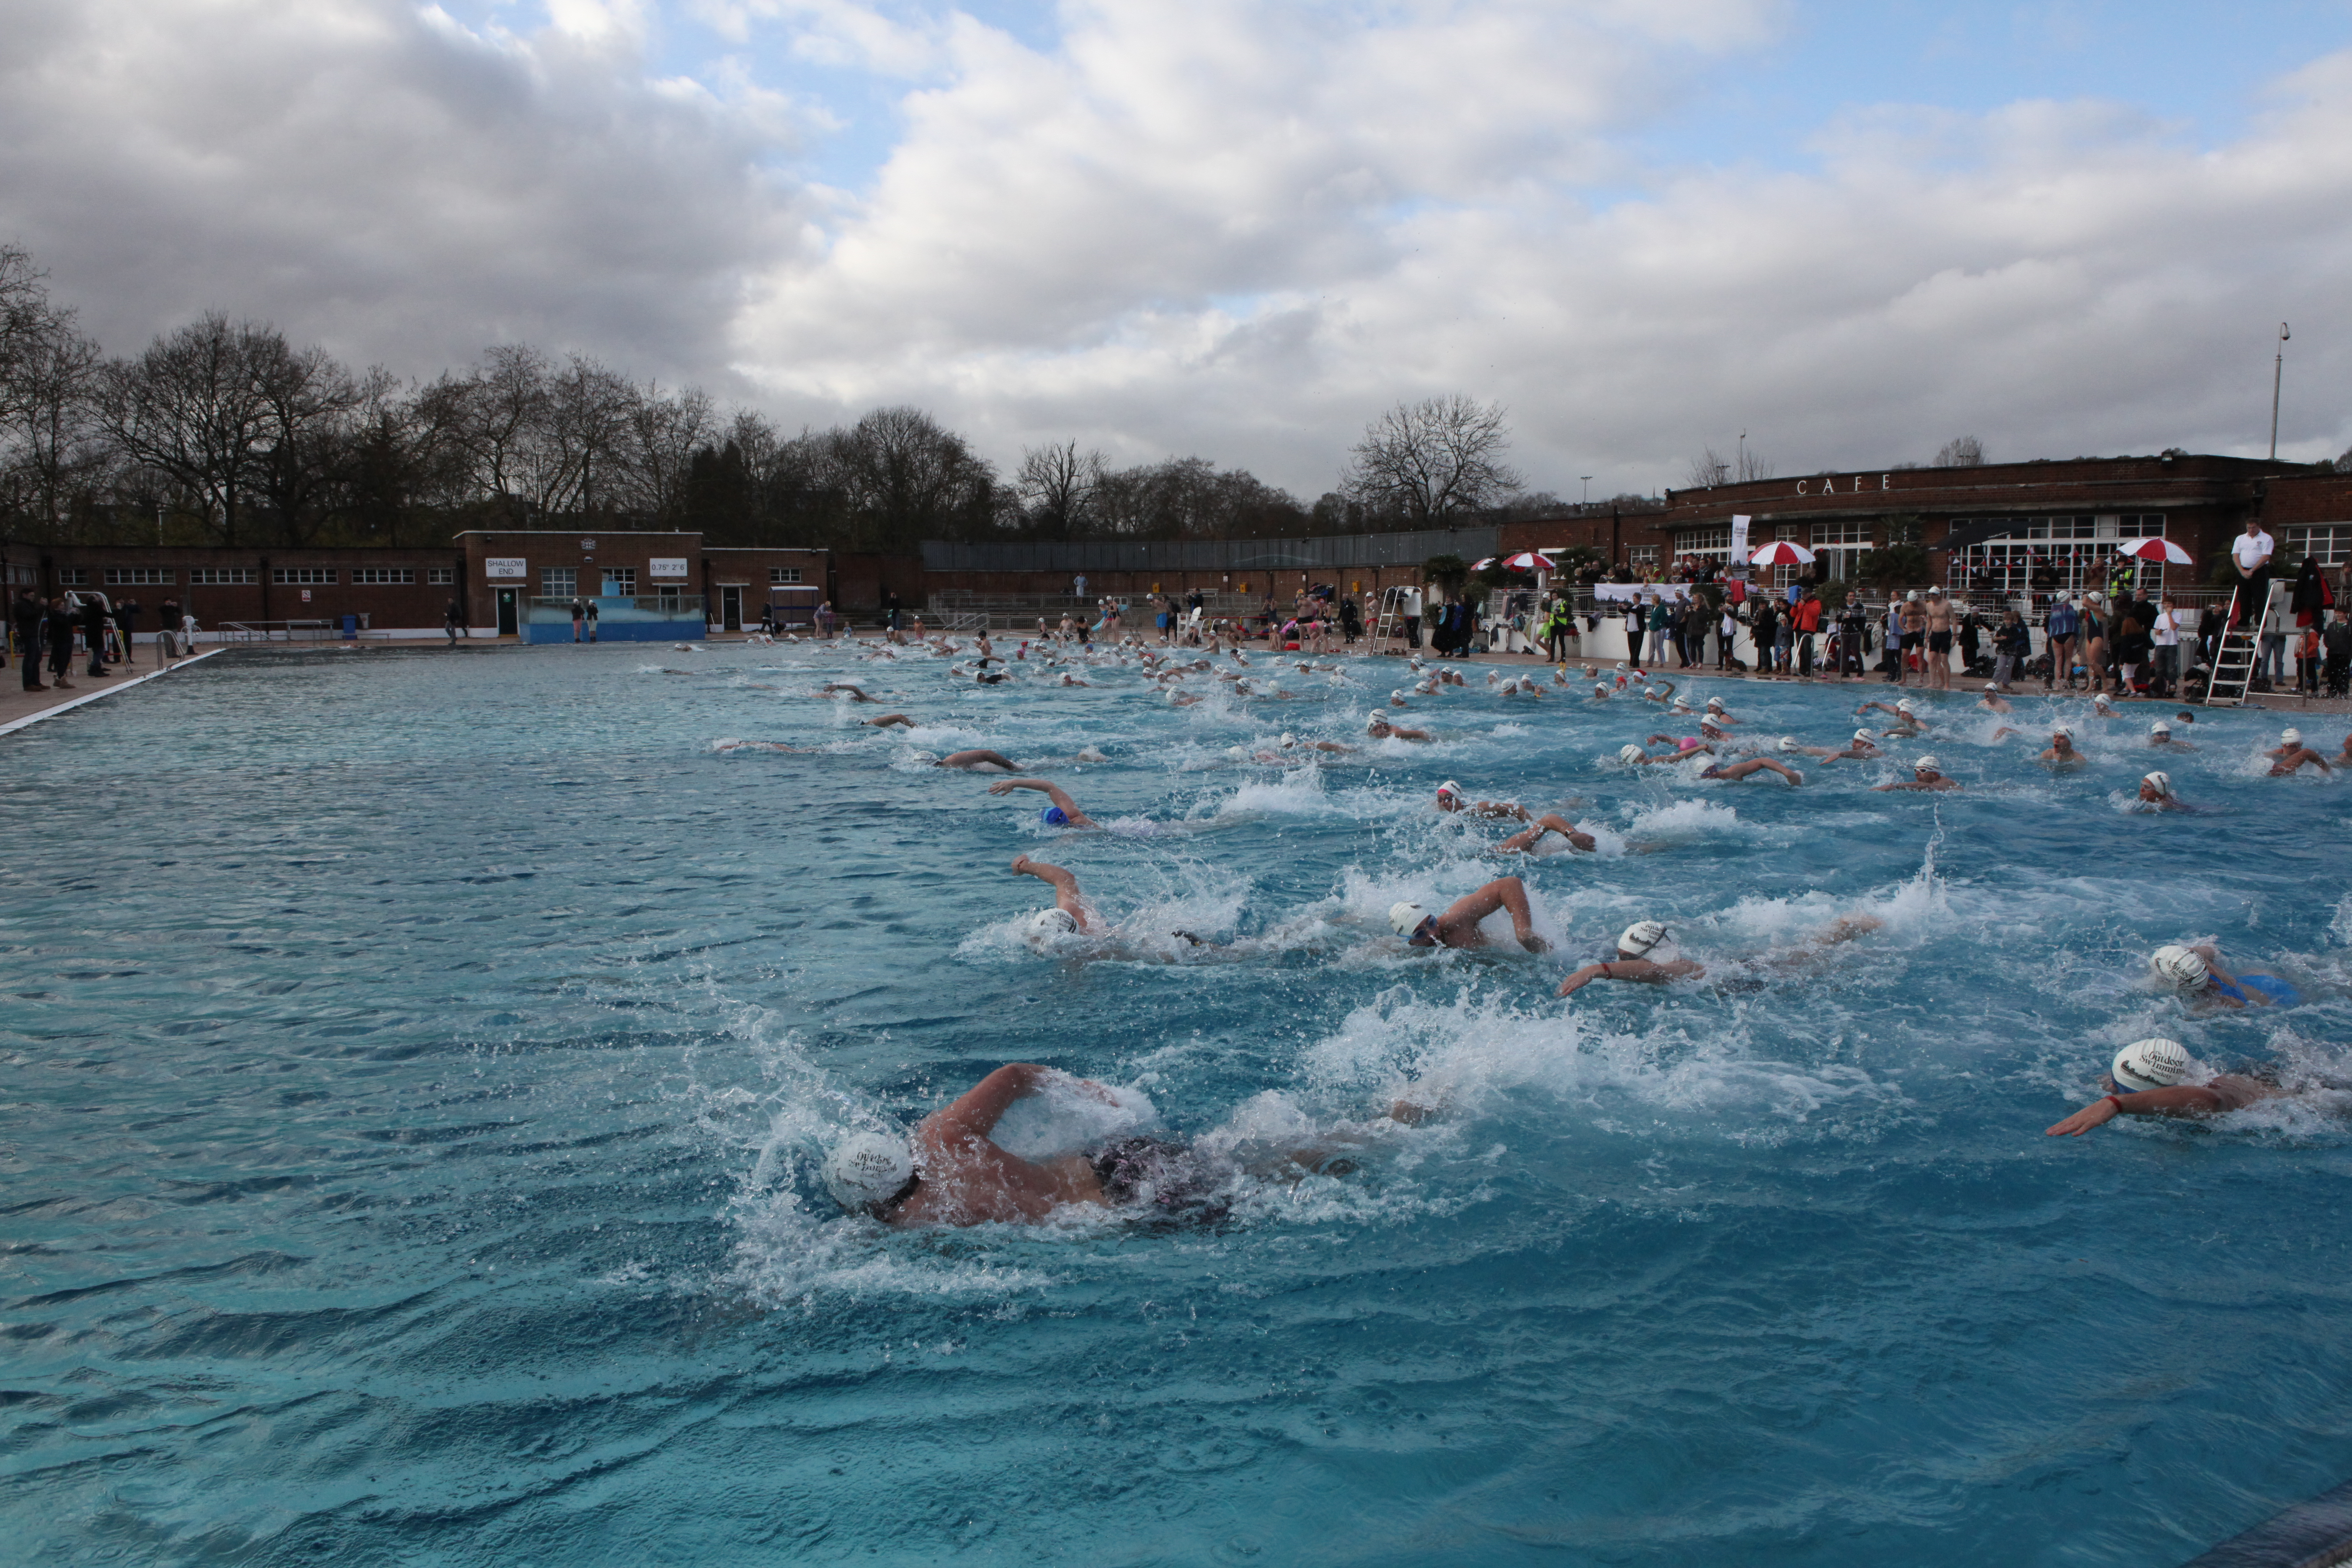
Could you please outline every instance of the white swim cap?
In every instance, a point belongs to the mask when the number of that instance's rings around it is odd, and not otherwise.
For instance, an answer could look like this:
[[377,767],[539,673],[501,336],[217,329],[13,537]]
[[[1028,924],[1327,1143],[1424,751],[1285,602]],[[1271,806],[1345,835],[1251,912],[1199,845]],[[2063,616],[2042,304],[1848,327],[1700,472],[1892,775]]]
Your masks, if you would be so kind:
[[2128,1092],[2144,1092],[2177,1085],[2182,1081],[2193,1063],[2181,1043],[2165,1037],[2152,1037],[2131,1043],[2118,1049],[2111,1063],[2111,1075],[2119,1089]]
[[1617,942],[1618,951],[1638,958],[1645,956],[1664,940],[1667,933],[1664,924],[1654,920],[1643,920],[1629,925],[1621,934]]
[[1409,900],[1401,900],[1391,906],[1388,915],[1392,928],[1400,936],[1411,937],[1428,915],[1423,906]]
[[1614,668],[1619,671],[1624,671],[1628,667],[1624,661],[1620,661],[1615,664]]
[[2095,707],[2105,707],[2111,706],[2111,699],[2104,692],[2094,693],[2093,700]]
[[1452,796],[1458,797],[1461,793],[1460,786],[1454,781],[1448,780],[1439,784],[1435,794],[1441,798]]
[[1075,933],[1078,928],[1076,919],[1068,911],[1058,907],[1039,910],[1028,922],[1028,931],[1034,937],[1041,938]]
[[1907,698],[1899,699],[1895,706],[1899,712],[1908,715],[1915,712],[1916,709],[1914,700]]
[[1871,731],[1866,728],[1856,729],[1853,734],[1853,740],[1868,742],[1873,741],[1874,737]]
[[1279,739],[1279,744],[1286,748],[1292,747],[1297,744],[1295,735],[1286,731]]
[[1608,693],[1608,689],[1605,683],[1596,683],[1594,688],[1595,693],[1605,697]]
[[2299,744],[2304,738],[2298,728],[2290,727],[2284,730],[2281,734],[2282,744]]
[[1924,755],[1916,760],[1913,765],[1916,772],[1927,772],[1932,773],[1939,771],[1938,760],[1931,755]]
[[1988,681],[1985,687],[1985,691],[1997,693],[1999,689],[1999,686],[1997,682]]
[[1706,705],[1708,709],[1715,710],[1724,709],[1725,705],[1720,697],[1711,696],[1706,701]]
[[2170,734],[2170,725],[2165,721],[2159,719],[2150,726],[2150,734]]
[[1654,687],[1644,686],[1643,694],[1646,697],[1653,697],[1658,694]]
[[1630,764],[1639,763],[1644,755],[1642,746],[1629,743],[1621,748],[1619,754],[1621,761]]
[[905,1140],[868,1131],[853,1134],[829,1151],[822,1168],[822,1178],[830,1194],[844,1209],[859,1210],[887,1201],[904,1188],[914,1174],[914,1165]]
[[2051,733],[2054,737],[2063,736],[2071,740],[2074,734],[2074,729],[2068,724],[2061,723],[2053,727]]
[[1915,589],[1906,593],[1906,602],[1912,602],[1919,601],[1921,595],[1918,590]]
[[2151,969],[2158,977],[2179,988],[2193,990],[2204,986],[2210,975],[2210,966],[2201,956],[2184,945],[2167,945],[2157,950],[2150,959]]
[[1781,736],[1778,742],[1778,749],[1784,752],[1795,752],[1798,748],[1798,743],[1792,736]]

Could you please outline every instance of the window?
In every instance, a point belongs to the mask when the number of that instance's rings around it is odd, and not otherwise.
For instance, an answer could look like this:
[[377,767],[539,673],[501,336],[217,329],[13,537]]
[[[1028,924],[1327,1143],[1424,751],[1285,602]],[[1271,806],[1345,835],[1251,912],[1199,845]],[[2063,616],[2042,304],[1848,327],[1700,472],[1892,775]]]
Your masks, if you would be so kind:
[[1873,542],[1872,526],[1867,521],[1844,521],[1816,523],[1812,525],[1811,542],[1813,546],[1840,545],[1871,548]]
[[273,568],[272,580],[276,584],[315,585],[332,585],[338,581],[335,569],[317,567]]
[[2318,525],[2284,527],[2280,552],[2273,567],[2283,569],[2290,563],[2297,567],[2307,553],[2322,566],[2338,566],[2352,559],[2352,522]]
[[1730,544],[1730,528],[1727,526],[1678,531],[1675,535],[1677,554],[1727,554]]
[[799,584],[802,581],[802,573],[800,568],[775,567],[771,569],[770,575],[771,585]]
[[252,568],[194,568],[189,572],[190,585],[251,585],[257,584],[257,571]]
[[414,567],[364,567],[352,569],[351,582],[355,584],[396,585],[413,585],[415,580]]
[[64,567],[58,570],[58,580],[60,586],[86,586],[89,583],[88,569],[80,567]]
[[604,596],[634,596],[636,592],[636,570],[633,567],[608,567],[604,570]]
[[1633,546],[1629,552],[1629,564],[1635,566],[1655,566],[1658,559],[1658,547],[1654,545]]
[[2160,538],[2165,536],[2165,515],[2160,513],[2151,514],[2124,514],[2117,519],[2117,536],[2123,538]]
[[546,597],[567,598],[576,596],[578,591],[576,568],[568,567],[542,567],[541,577],[541,595]]
[[170,585],[175,582],[175,575],[170,569],[157,568],[107,568],[104,574],[104,582],[108,586],[129,585]]
[[426,579],[428,585],[454,585],[455,578],[455,569],[451,567],[432,567],[427,569],[427,575]]

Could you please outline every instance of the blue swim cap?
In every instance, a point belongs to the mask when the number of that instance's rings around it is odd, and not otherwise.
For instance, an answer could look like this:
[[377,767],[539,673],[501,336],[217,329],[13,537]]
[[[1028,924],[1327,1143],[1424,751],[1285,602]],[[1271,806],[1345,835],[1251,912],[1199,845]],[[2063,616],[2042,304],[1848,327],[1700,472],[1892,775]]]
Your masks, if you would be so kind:
[[1050,805],[1041,810],[1040,820],[1049,826],[1066,826],[1069,820],[1067,815],[1061,807]]

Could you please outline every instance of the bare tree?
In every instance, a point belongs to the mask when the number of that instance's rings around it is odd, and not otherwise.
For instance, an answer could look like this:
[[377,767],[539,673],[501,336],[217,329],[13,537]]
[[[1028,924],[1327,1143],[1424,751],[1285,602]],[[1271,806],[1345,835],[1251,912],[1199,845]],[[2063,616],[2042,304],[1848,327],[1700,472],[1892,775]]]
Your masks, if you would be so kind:
[[1930,466],[1939,468],[1955,468],[1981,466],[1987,461],[1981,442],[1974,436],[1962,436],[1948,441],[1939,449]]
[[284,544],[301,545],[313,542],[347,497],[345,465],[357,437],[354,415],[373,397],[381,397],[392,380],[387,372],[374,371],[365,385],[317,346],[296,352],[274,332],[252,340],[247,369],[265,410],[265,447],[257,452],[256,501],[272,514]]
[[1481,405],[1457,393],[1396,406],[1368,426],[1341,477],[1341,489],[1368,508],[1424,525],[1495,504],[1521,489],[1521,478],[1501,461],[1510,441],[1502,405]]
[[272,329],[212,313],[166,337],[158,337],[137,360],[110,362],[100,374],[96,409],[98,425],[121,458],[181,491],[200,513],[207,529],[225,545],[237,545],[251,492],[260,484],[259,456],[269,443],[273,415],[253,370],[255,358],[280,342]]
[[1731,482],[1732,465],[1710,446],[1703,447],[1701,455],[1686,465],[1685,475],[1690,489],[1708,489]]
[[26,520],[37,536],[47,541],[63,538],[70,498],[99,472],[105,455],[90,416],[100,350],[95,342],[78,331],[73,311],[54,307],[26,251],[0,245],[0,513]]
[[1032,533],[1043,539],[1070,539],[1092,531],[1096,494],[1106,468],[1100,451],[1079,452],[1075,439],[1066,444],[1024,449],[1013,485]]
[[971,532],[993,515],[995,476],[990,465],[971,453],[966,443],[921,410],[903,406],[873,410],[848,430],[832,432],[827,440],[834,468],[847,505],[847,524],[856,548],[904,549],[927,537],[954,537]]

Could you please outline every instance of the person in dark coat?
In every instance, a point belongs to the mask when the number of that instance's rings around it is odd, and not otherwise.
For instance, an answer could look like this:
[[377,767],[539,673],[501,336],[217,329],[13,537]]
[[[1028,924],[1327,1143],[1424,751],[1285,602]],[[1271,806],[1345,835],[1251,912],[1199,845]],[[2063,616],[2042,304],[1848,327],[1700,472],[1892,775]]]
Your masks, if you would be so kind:
[[81,625],[89,657],[87,673],[92,677],[106,678],[111,674],[103,662],[105,648],[105,632],[109,618],[104,605],[97,597],[84,598],[79,607]]
[[51,599],[47,618],[46,634],[48,640],[48,662],[51,674],[50,685],[56,689],[73,689],[73,684],[67,678],[71,663],[73,636],[78,617],[63,595]]
[[40,679],[40,658],[43,628],[46,621],[46,608],[30,588],[22,589],[12,609],[22,666],[23,686],[26,690],[47,689]]

